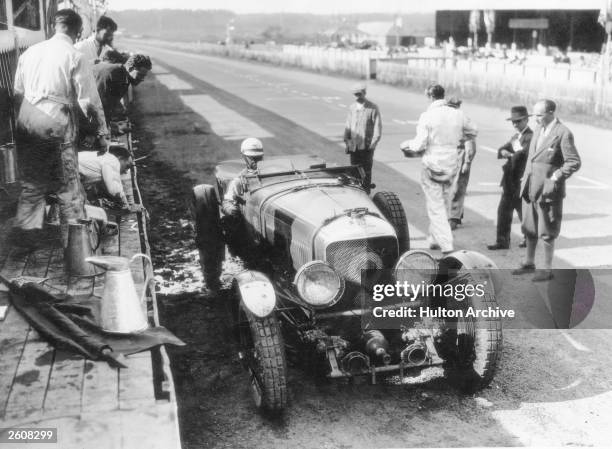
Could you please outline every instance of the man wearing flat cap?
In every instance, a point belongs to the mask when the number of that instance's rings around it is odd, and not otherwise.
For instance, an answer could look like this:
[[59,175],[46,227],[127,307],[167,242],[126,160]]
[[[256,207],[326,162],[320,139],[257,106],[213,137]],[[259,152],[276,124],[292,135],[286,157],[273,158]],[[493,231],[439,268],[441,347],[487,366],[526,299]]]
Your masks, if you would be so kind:
[[345,125],[344,136],[344,140],[346,147],[346,151],[350,156],[350,163],[353,165],[361,165],[364,169],[365,173],[364,186],[368,194],[370,193],[372,167],[373,163],[373,155],[376,147],[381,137],[382,129],[381,117],[377,105],[366,99],[366,85],[363,83],[359,83],[353,86],[352,91],[355,97],[355,102],[350,106]]
[[[532,140],[533,132],[528,125],[529,117],[526,106],[514,106],[508,119],[516,131],[509,141],[498,149],[498,159],[505,159],[506,161],[502,168],[503,174],[501,181],[502,193],[498,207],[497,215],[496,242],[486,246],[490,250],[508,249],[510,245],[511,224],[514,210],[522,220],[520,190],[520,184],[525,168],[529,146]],[[525,247],[525,238],[519,243],[519,247]]]

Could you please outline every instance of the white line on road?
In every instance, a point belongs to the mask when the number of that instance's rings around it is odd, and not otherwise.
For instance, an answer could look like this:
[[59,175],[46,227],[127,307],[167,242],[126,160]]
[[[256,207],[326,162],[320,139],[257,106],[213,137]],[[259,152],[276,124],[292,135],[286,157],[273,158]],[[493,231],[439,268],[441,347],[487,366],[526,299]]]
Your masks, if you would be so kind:
[[401,125],[406,125],[411,124],[409,125],[414,125],[418,124],[418,120],[407,120],[393,119],[393,123],[394,122]]
[[340,103],[337,105],[343,108],[345,108],[348,106],[342,103]]
[[592,352],[591,350],[574,339],[565,331],[560,331],[563,336],[576,350],[584,352]]
[[603,189],[608,189],[611,187],[607,185],[598,181],[593,180],[584,176],[576,175],[576,178],[588,183],[593,184],[593,185]]
[[252,136],[261,138],[274,137],[274,135],[261,127],[256,123],[241,115],[237,112],[219,103],[208,95],[181,95],[180,97],[183,102],[195,112],[202,116],[209,122],[212,129],[218,136],[227,140],[239,140],[249,136]]
[[491,147],[483,145],[480,145],[480,148],[486,151],[491,152],[497,154],[498,150]]

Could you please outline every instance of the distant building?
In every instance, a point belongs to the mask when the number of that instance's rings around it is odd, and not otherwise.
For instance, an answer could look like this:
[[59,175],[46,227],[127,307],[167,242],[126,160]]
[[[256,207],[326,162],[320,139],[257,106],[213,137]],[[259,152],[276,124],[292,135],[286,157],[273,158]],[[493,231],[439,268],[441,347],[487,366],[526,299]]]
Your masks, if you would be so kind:
[[391,21],[365,22],[359,24],[358,29],[364,32],[369,36],[367,40],[376,41],[379,46],[400,46],[423,45],[425,37],[432,36],[434,30],[430,27],[429,29],[412,27],[405,24],[400,20],[395,22]]
[[[603,2],[599,0],[504,0],[490,0],[486,2],[475,0],[464,0],[445,10],[436,10],[436,41],[441,42],[446,41],[452,36],[457,45],[466,45],[469,38],[474,37],[469,26],[476,24],[478,29],[477,36],[479,46],[487,42],[487,31],[484,21],[491,16],[483,14],[482,7],[494,11],[491,42],[509,45],[514,43],[520,48],[532,48],[540,44],[546,46],[554,46],[564,50],[570,46],[573,50],[599,52],[605,40],[605,31],[598,23],[598,18]],[[477,16],[473,14],[474,10],[480,10]]]

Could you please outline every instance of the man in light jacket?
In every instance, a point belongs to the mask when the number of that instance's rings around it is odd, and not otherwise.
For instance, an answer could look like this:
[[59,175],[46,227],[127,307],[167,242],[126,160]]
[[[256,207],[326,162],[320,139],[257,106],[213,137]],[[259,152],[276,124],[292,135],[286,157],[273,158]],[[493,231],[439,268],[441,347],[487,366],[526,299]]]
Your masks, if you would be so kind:
[[47,40],[33,45],[20,56],[14,81],[15,103],[18,110],[16,136],[20,167],[22,171],[22,188],[17,209],[15,242],[27,244],[38,242],[35,234],[43,228],[46,198],[50,195],[56,196],[59,205],[62,240],[66,247],[68,235],[68,223],[85,216],[84,205],[85,199],[78,173],[77,155],[74,147],[77,125],[75,108],[79,108],[95,125],[101,145],[105,148],[107,131],[101,102],[93,79],[91,66],[84,56],[72,46],[82,28],[82,18],[71,9],[61,9],[55,15],[55,35]]
[[448,220],[451,200],[452,182],[459,169],[459,147],[462,140],[466,142],[474,140],[477,134],[477,130],[462,110],[448,106],[444,99],[445,91],[442,86],[435,84],[428,87],[426,94],[431,102],[427,110],[421,114],[417,126],[416,135],[414,139],[404,142],[399,146],[407,157],[423,153],[422,160],[423,169],[421,175],[421,184],[425,197],[428,216],[430,221],[428,241],[430,249],[441,249],[443,254],[448,254],[454,250],[452,231]]

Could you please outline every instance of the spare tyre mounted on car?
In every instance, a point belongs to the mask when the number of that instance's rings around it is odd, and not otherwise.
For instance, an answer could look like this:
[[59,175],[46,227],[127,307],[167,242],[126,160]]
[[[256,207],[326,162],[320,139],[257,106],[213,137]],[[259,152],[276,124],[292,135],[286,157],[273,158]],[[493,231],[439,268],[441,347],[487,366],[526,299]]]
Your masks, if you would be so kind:
[[203,184],[194,187],[191,207],[193,219],[195,224],[195,239],[200,258],[200,263],[205,281],[208,288],[212,290],[218,289],[220,285],[219,279],[221,274],[222,267],[222,263],[225,257],[225,244],[220,222],[219,205],[214,186]]
[[410,240],[407,219],[404,209],[399,198],[394,192],[386,191],[380,191],[374,195],[373,200],[374,204],[378,207],[384,216],[394,228],[396,232],[398,240],[399,252],[400,255],[409,250],[410,248]]

